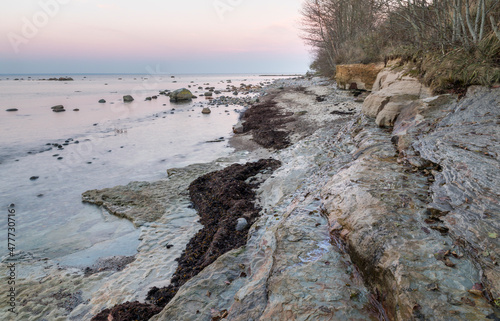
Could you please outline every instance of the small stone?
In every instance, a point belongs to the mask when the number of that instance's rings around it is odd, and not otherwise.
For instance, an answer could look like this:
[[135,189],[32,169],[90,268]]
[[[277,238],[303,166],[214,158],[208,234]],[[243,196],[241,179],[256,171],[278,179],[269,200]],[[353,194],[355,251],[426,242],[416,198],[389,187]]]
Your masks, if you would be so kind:
[[236,228],[237,231],[241,231],[245,229],[248,225],[248,221],[244,218],[238,218]]
[[19,110],[16,108],[10,108],[5,111],[10,112],[15,112]]
[[100,98],[99,103],[106,103],[106,100],[105,99],[101,99]]
[[36,181],[35,180],[39,179],[39,176],[34,176],[30,177],[31,182],[32,181]]
[[211,112],[210,108],[206,107],[204,109],[203,107],[202,114],[210,114]]

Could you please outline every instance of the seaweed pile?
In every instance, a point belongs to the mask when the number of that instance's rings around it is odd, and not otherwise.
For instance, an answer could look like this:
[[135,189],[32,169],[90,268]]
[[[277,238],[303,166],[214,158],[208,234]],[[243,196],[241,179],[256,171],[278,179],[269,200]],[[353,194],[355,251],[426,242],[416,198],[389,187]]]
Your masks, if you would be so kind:
[[[263,159],[246,165],[234,164],[222,170],[210,173],[200,177],[191,183],[189,187],[190,197],[204,227],[191,239],[181,257],[177,260],[179,265],[171,280],[171,284],[167,287],[160,288],[154,287],[149,290],[146,300],[150,303],[128,302],[102,311],[91,319],[95,321],[107,320],[110,315],[114,321],[125,320],[147,320],[162,310],[175,295],[181,286],[213,262],[220,256],[229,251],[245,245],[249,229],[258,216],[260,211],[255,205],[255,189],[276,169],[282,165],[279,161],[271,159]],[[243,218],[249,223],[246,227],[238,231],[236,227],[239,218]]]

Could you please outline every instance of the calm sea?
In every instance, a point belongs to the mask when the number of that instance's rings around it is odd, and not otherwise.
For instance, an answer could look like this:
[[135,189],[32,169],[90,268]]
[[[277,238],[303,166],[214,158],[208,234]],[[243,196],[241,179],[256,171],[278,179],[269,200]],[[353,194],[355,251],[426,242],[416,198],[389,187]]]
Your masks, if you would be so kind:
[[[171,104],[167,96],[159,95],[157,100],[145,101],[146,97],[158,94],[159,90],[173,90],[188,86],[196,96],[205,92],[197,87],[214,87],[223,91],[231,79],[231,85],[256,84],[272,81],[272,76],[234,75],[176,75],[174,79],[169,75],[68,75],[75,81],[43,81],[37,79],[55,77],[61,75],[0,75],[0,203],[4,212],[2,232],[6,233],[7,207],[14,203],[16,210],[16,251],[28,252],[37,257],[58,258],[81,252],[89,262],[100,256],[133,255],[137,249],[139,232],[129,221],[111,216],[95,206],[83,204],[80,195],[87,190],[124,185],[131,181],[152,181],[165,178],[167,169],[202,162],[208,162],[232,152],[227,142],[242,106],[212,107],[211,115],[201,115],[201,109],[208,101],[201,97],[188,104]],[[0,242],[0,257],[7,255],[7,242]],[[51,106],[63,105],[67,111],[60,113],[52,112]],[[132,103],[123,103],[122,96],[131,94],[135,99]],[[227,140],[219,143],[206,143],[221,137]],[[6,112],[11,108],[18,108],[17,112]],[[99,103],[99,99],[105,99],[107,103]],[[221,95],[233,95],[224,91]],[[86,261],[81,258],[75,264]],[[61,149],[53,144],[62,145]]]

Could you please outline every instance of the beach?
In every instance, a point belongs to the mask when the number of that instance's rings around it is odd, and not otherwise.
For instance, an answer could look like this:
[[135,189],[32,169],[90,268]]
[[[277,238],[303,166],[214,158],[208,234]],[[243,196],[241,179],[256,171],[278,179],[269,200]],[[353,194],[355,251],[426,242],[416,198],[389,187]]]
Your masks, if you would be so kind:
[[[23,282],[24,278],[39,280],[47,276],[39,262],[49,262],[51,266],[71,267],[77,271],[96,264],[99,258],[116,256],[133,257],[137,252],[146,227],[110,214],[105,209],[82,202],[81,194],[87,190],[127,184],[131,181],[151,182],[168,177],[167,169],[205,162],[229,155],[233,149],[228,144],[233,124],[237,122],[241,112],[259,90],[250,87],[263,85],[272,79],[249,75],[181,76],[157,78],[150,75],[72,75],[73,81],[52,81],[40,80],[43,76],[2,78],[2,105],[17,107],[15,112],[4,111],[1,160],[2,182],[2,203],[6,208],[13,203],[17,212],[16,227],[18,235],[14,258],[18,265],[18,281]],[[170,210],[176,213],[168,220],[179,220],[189,227],[181,228],[158,229],[154,237],[162,242],[171,241],[184,233],[184,229],[198,229],[193,209],[177,210],[181,206],[175,200]],[[182,86],[190,88],[199,98],[190,103],[171,104],[166,96],[158,94],[164,90],[174,90]],[[63,103],[67,111],[55,114],[49,107]],[[195,178],[207,170],[195,166],[188,179]],[[133,103],[124,103],[121,97],[131,93],[136,97]],[[2,243],[3,260],[9,260],[7,244]],[[213,108],[210,115],[201,114],[204,107]],[[182,249],[173,252],[172,260],[179,256]],[[212,93],[214,99],[205,99],[207,91]],[[173,194],[177,193],[175,186],[170,185]],[[99,99],[106,99],[107,103],[99,103]],[[23,290],[19,297],[29,294]],[[156,95],[156,99],[146,100]],[[37,318],[37,312],[31,318]]]
[[[19,297],[30,297],[24,301],[20,311],[23,318],[36,319],[43,316],[49,319],[89,319],[103,309],[128,301],[144,301],[151,287],[161,288],[170,284],[170,278],[176,270],[176,259],[180,257],[185,247],[193,236],[202,228],[196,211],[192,208],[187,189],[190,183],[198,177],[223,168],[235,163],[241,164],[272,156],[273,147],[284,148],[282,142],[275,146],[271,144],[264,148],[248,135],[237,135],[231,137],[230,144],[234,152],[212,162],[203,164],[195,164],[165,171],[163,179],[158,181],[125,183],[122,187],[117,187],[106,190],[108,202],[95,202],[97,194],[90,191],[83,193],[83,201],[98,203],[103,208],[100,213],[110,221],[129,222],[137,227],[138,234],[127,235],[116,239],[116,243],[122,243],[129,248],[134,247],[133,239],[137,237],[136,253],[132,252],[107,255],[110,251],[101,246],[95,246],[91,254],[94,258],[104,257],[98,261],[86,259],[85,252],[72,254],[60,259],[39,258],[28,254],[17,261],[21,268]],[[293,144],[315,131],[316,127],[340,116],[326,113],[328,106],[326,102],[315,110],[309,108],[317,95],[330,95],[336,90],[329,82],[316,78],[314,82],[303,80],[290,80],[291,83],[275,83],[267,89],[264,98],[269,90],[278,90],[282,87],[299,88],[304,84],[308,86],[313,83],[324,84],[315,87],[318,93],[305,95],[291,105],[286,117],[282,117],[281,107],[277,108],[276,119],[289,118],[283,125],[290,124],[289,120],[295,119],[290,129],[292,134],[286,133],[288,144]],[[354,111],[357,105],[352,102],[353,98],[343,93],[339,93],[333,98],[338,104],[334,110]],[[133,216],[141,213],[161,213],[151,217]],[[292,103],[296,98],[292,89],[287,98]],[[120,198],[111,195],[129,197],[128,201],[120,204]],[[71,266],[67,262],[79,262]],[[257,118],[254,124],[262,122]],[[127,217],[126,221],[117,218]],[[124,176],[122,180],[131,180]],[[137,203],[129,200],[138,199]],[[134,212],[134,208],[140,209]]]
[[[458,152],[466,163],[481,156],[481,166],[494,168],[499,164],[490,158],[495,149],[482,140],[485,135],[498,135],[492,122],[482,117],[491,113],[483,102],[498,99],[498,89],[474,88],[463,102],[449,95],[429,96],[430,91],[419,89],[420,95],[407,95],[407,84],[417,80],[398,76],[393,70],[382,72],[381,88],[391,88],[395,103],[406,103],[407,109],[397,116],[392,129],[376,123],[389,120],[389,108],[381,119],[370,114],[371,110],[384,111],[376,106],[389,91],[338,90],[335,83],[323,78],[299,78],[278,80],[265,87],[252,105],[232,125],[233,134],[228,140],[233,152],[209,162],[168,169],[164,178],[147,182],[135,181],[119,186],[88,190],[81,195],[83,202],[97,205],[116,217],[124,218],[141,230],[136,254],[103,257],[93,264],[78,268],[63,266],[50,259],[27,258],[19,293],[26,298],[20,309],[22,319],[73,320],[247,320],[314,319],[389,320],[434,314],[446,319],[494,318],[496,313],[486,296],[497,290],[496,267],[487,264],[495,257],[496,234],[491,231],[492,219],[469,221],[478,212],[467,203],[447,203],[452,199],[445,196],[463,190],[468,194],[497,187],[493,181],[481,177],[481,185],[467,183],[468,175],[457,184],[455,170],[467,165],[450,162],[443,155]],[[456,151],[457,136],[468,150],[480,143],[490,150],[481,154]],[[477,194],[482,196],[478,201],[489,209],[497,206],[496,200]],[[473,256],[479,245],[486,243],[489,255]],[[450,118],[459,118],[463,126],[449,127]],[[471,130],[483,135],[456,135],[457,131]],[[471,117],[483,122],[480,130]],[[475,178],[485,174],[477,167]],[[411,104],[403,99],[415,99],[419,104]],[[446,211],[454,207],[456,215]],[[476,239],[466,231],[475,231]],[[469,243],[458,243],[467,237]],[[436,140],[442,142],[436,150]]]

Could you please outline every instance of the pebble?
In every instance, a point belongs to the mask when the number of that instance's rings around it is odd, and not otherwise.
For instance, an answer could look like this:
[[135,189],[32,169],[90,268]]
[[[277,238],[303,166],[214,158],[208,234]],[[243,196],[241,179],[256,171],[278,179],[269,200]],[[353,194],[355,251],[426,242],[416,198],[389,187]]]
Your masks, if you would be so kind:
[[248,221],[244,218],[238,218],[236,227],[236,231],[241,231],[245,229],[248,225]]

